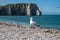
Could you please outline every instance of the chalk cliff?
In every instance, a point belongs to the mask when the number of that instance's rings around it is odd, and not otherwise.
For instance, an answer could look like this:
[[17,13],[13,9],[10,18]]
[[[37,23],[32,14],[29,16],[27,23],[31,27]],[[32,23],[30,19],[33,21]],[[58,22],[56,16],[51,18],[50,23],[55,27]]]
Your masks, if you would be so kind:
[[37,10],[38,10],[40,16],[41,14],[41,12],[38,7],[37,4],[31,3],[19,3],[17,4],[8,4],[4,6],[0,6],[0,15],[5,16],[5,15],[9,16],[7,15],[12,16],[22,16],[23,14],[23,16],[27,15],[28,16],[32,16],[36,15]]

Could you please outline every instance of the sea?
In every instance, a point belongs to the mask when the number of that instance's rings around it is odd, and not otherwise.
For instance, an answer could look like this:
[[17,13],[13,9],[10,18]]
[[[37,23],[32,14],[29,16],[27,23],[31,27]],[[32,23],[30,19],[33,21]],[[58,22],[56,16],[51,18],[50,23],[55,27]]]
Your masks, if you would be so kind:
[[29,21],[30,19],[28,18],[32,17],[33,19],[33,21],[37,22],[40,26],[40,27],[44,28],[55,29],[60,30],[60,15],[44,15],[40,16],[0,16],[0,22],[3,22],[14,23],[12,22],[17,23],[27,25],[29,25]]

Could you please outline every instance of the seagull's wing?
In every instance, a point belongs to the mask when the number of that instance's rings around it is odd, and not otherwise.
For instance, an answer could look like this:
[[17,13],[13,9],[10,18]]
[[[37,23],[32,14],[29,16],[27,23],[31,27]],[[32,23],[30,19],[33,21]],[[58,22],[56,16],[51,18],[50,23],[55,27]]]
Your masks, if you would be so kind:
[[33,21],[34,22],[32,22],[34,26],[40,26],[40,25]]

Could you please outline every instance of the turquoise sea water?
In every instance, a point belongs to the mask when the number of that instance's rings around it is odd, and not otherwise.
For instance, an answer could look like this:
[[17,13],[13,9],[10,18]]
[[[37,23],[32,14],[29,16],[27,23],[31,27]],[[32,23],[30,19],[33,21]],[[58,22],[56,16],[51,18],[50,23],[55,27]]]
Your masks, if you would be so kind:
[[[51,28],[60,30],[60,15],[44,15],[42,16],[32,16],[34,21],[36,21],[39,25],[40,23],[41,27],[46,28]],[[29,20],[30,16],[0,16],[0,22],[12,22],[24,24],[29,24]]]

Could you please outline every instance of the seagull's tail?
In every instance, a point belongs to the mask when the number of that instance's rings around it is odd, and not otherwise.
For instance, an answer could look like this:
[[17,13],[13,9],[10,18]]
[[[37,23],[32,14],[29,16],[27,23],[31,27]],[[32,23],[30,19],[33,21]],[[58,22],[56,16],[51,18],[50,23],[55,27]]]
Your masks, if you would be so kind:
[[39,24],[35,24],[35,26],[40,27],[40,25]]
[[39,23],[37,26],[40,27]]

